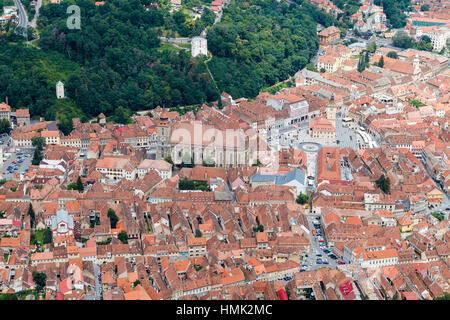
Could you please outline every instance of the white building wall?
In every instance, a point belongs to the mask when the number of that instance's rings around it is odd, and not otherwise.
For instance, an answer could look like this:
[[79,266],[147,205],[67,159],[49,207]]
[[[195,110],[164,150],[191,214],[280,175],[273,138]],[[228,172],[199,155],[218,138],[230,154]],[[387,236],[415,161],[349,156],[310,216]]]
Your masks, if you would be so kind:
[[191,43],[191,53],[193,57],[195,57],[205,55],[205,57],[208,53],[207,46],[207,39],[200,37],[193,37]]

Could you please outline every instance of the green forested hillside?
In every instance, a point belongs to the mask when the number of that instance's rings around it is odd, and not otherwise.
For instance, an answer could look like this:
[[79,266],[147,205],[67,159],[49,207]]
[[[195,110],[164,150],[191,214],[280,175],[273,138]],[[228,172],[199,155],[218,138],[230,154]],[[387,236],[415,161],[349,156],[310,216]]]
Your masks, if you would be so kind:
[[67,59],[61,54],[52,51],[46,52],[37,49],[31,46],[26,47],[24,43],[12,43],[5,37],[1,37],[0,42],[0,100],[4,101],[7,95],[10,105],[16,108],[24,108],[29,107],[32,115],[38,115],[45,116],[48,110],[53,110],[56,102],[55,85],[58,80],[66,81],[70,75],[79,72],[80,68],[78,64]]
[[279,2],[275,0],[253,0],[249,1],[233,1],[224,11],[221,23],[212,27],[208,33],[208,48],[214,56],[209,64],[210,69],[221,90],[225,91],[236,97],[253,97],[263,88],[274,84],[289,77],[307,64],[318,48],[318,43],[316,33],[316,20],[327,27],[336,21],[329,16],[319,12],[307,2],[303,2],[301,7],[295,3],[290,5],[283,1]]
[[48,5],[42,9],[42,17],[39,22],[42,31],[39,45],[44,51],[55,50],[81,65],[81,72],[71,75],[66,84],[67,94],[85,114],[96,115],[100,113],[111,114],[115,108],[120,106],[133,110],[140,110],[154,107],[158,105],[165,106],[188,105],[216,99],[218,94],[217,90],[209,77],[203,64],[194,59],[185,51],[159,50],[160,42],[157,37],[157,27],[164,26],[164,15],[161,10],[153,8],[147,11],[143,10],[143,2],[136,0],[110,0],[103,6],[97,7],[89,0],[82,0],[75,3],[81,7],[81,30],[69,30],[66,25],[66,8],[69,3],[65,2],[60,5]]
[[[159,0],[160,6],[144,10],[144,6],[154,2],[150,0],[108,0],[104,6],[95,6],[92,0],[67,0],[58,5],[47,4],[41,7],[38,25],[40,38],[28,47],[14,35],[12,30],[0,37],[0,101],[7,96],[12,107],[29,107],[32,115],[45,116],[46,120],[58,118],[64,121],[77,116],[85,120],[102,112],[109,116],[119,109],[127,112],[152,108],[157,106],[174,107],[184,105],[194,105],[216,100],[221,90],[236,96],[256,96],[261,89],[285,79],[306,65],[317,49],[316,21],[326,27],[339,22],[308,4],[300,0],[290,5],[283,1],[269,0],[234,1],[225,9],[222,22],[212,27],[208,33],[208,47],[215,57],[207,63],[218,85],[219,91],[210,77],[203,59],[193,59],[189,52],[160,42],[157,36],[172,33],[182,36],[196,35],[205,27],[213,23],[211,12],[206,10],[201,19],[194,21],[184,8],[182,12],[169,12],[166,0]],[[69,30],[66,24],[69,15],[66,11],[68,6],[76,3],[81,9],[81,30]],[[64,82],[68,99],[56,101],[54,84],[59,80]]]

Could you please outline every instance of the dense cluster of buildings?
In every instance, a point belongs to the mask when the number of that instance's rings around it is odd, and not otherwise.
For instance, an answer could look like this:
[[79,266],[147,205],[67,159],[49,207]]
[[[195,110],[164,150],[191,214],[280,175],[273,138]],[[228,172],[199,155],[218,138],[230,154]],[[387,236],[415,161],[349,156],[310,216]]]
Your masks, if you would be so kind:
[[383,6],[378,6],[373,4],[368,1],[364,1],[356,13],[351,16],[351,21],[355,23],[355,29],[362,33],[371,32],[384,32],[388,30],[388,28],[386,25],[387,22],[386,15],[383,11]]
[[8,103],[8,99],[6,99],[6,102],[0,103],[0,119],[5,119],[9,121],[12,125],[12,127],[17,126],[22,126],[29,125],[30,123],[30,116],[29,109],[27,108],[16,109],[16,111],[13,111]]
[[[448,41],[450,38],[450,9],[448,4],[437,2],[439,1],[422,1],[415,6],[415,12],[409,15],[406,28],[411,36],[418,40],[423,36],[428,36],[430,39],[433,47],[433,51],[439,52],[444,49],[449,47]],[[428,5],[428,11],[422,11],[422,6]]]
[[[295,85],[274,93],[262,92],[255,99],[237,98],[223,92],[218,102],[182,114],[159,107],[132,117],[133,123],[126,125],[109,123],[103,114],[86,123],[73,118],[73,131],[65,136],[54,121],[30,123],[27,109],[15,110],[17,125],[11,135],[12,147],[31,147],[36,137],[45,143],[40,163],[29,167],[27,173],[17,173],[0,188],[0,291],[12,294],[36,288],[32,272],[44,272],[47,278],[41,299],[68,300],[123,300],[200,299],[207,300],[250,299],[341,300],[383,299],[430,300],[450,292],[450,230],[448,221],[450,182],[450,106],[448,58],[432,53],[413,50],[396,51],[397,59],[386,56],[393,49],[379,48],[371,57],[371,64],[384,57],[384,67],[371,66],[359,73],[352,58],[356,49],[331,44],[319,61],[321,73],[304,69],[295,74]],[[305,265],[308,255],[312,255],[317,232],[308,219],[317,217],[317,229],[323,230],[323,243],[339,262],[335,267]],[[343,147],[337,140],[340,122],[359,133],[360,148]],[[376,6],[364,3],[360,10],[365,17],[380,16]],[[334,43],[338,30],[322,30],[321,43]],[[11,107],[6,103],[0,105],[0,117],[11,119]],[[381,177],[389,180],[388,192],[379,186]],[[301,195],[308,195],[310,199],[303,204],[295,200]],[[307,137],[310,144],[305,146],[303,137]]]
[[15,20],[18,14],[17,13],[17,7],[13,6],[4,6],[2,15],[0,17],[0,25],[2,25],[2,26],[6,24],[10,21]]

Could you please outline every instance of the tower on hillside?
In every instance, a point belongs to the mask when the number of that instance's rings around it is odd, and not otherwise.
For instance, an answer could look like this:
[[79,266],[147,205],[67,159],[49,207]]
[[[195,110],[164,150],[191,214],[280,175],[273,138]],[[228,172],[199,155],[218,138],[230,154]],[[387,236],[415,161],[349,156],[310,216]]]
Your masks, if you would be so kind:
[[60,99],[65,98],[64,91],[64,84],[60,81],[58,81],[56,85],[56,93],[57,99]]
[[205,55],[205,57],[208,53],[207,44],[207,39],[202,37],[193,37],[191,43],[191,54],[193,57]]

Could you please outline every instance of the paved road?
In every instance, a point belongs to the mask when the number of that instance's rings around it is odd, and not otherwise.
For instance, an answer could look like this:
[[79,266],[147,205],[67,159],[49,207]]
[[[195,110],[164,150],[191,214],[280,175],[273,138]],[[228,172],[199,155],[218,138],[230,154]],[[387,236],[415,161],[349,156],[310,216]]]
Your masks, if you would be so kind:
[[15,5],[18,9],[19,18],[19,22],[18,26],[23,28],[26,29],[28,25],[28,19],[27,14],[20,0],[14,0],[14,3]]
[[[309,253],[308,251],[308,256],[305,260],[302,265],[302,270],[306,271],[313,270],[326,267],[334,269],[337,268],[338,264],[336,259],[333,259],[328,255],[332,253],[330,249],[327,248],[325,242],[321,243],[317,235],[315,236],[311,233],[310,241],[311,245]],[[322,239],[324,235],[322,230],[314,226],[314,222],[319,215],[308,214],[307,217],[309,229],[312,231],[314,228],[319,231]],[[319,259],[323,263],[317,263]],[[324,250],[330,251],[326,253]]]
[[319,48],[315,55],[311,58],[311,62],[315,65],[313,66],[317,66],[319,56],[321,56],[325,54],[326,50],[327,49]]
[[359,42],[368,43],[375,41],[378,49],[380,47],[385,47],[398,50],[404,50],[404,49],[393,46],[392,41],[392,39],[386,38],[380,38],[375,35],[374,35],[368,39],[365,39],[361,37],[359,37],[355,35],[349,30],[346,36],[343,40],[350,40],[350,38],[354,38],[355,39]]
[[450,210],[445,210],[450,207],[450,199],[449,195],[447,195],[441,184],[435,180],[433,175],[431,175],[424,163],[424,161],[421,161],[424,166],[425,170],[425,171],[429,177],[433,180],[437,188],[443,192],[443,200],[440,205],[434,206],[431,208],[427,208],[426,212],[429,213],[434,212],[438,212],[445,213],[447,220],[450,213]]
[[96,263],[94,261],[94,270],[95,288],[95,300],[102,300],[102,292],[101,275],[100,266]]
[[355,131],[348,127],[344,127],[343,124],[342,119],[341,117],[337,117],[336,122],[336,141],[340,142],[336,144],[341,148],[351,148],[355,150],[358,150],[358,136]]

